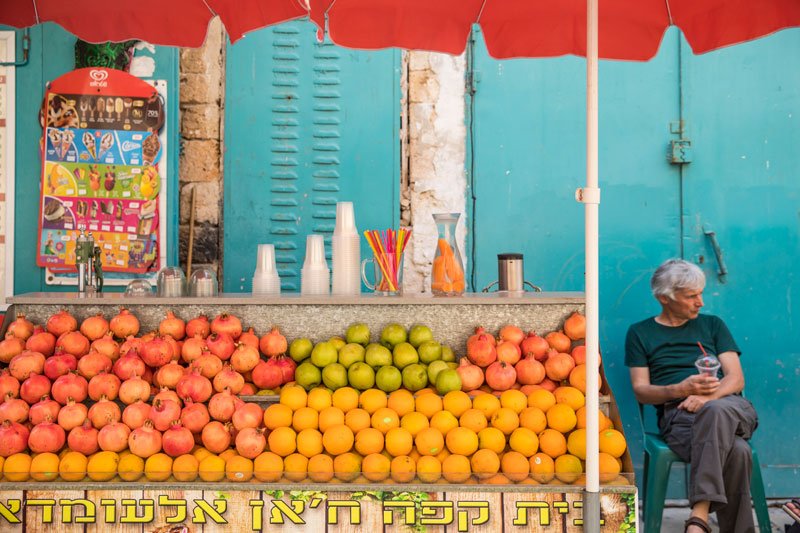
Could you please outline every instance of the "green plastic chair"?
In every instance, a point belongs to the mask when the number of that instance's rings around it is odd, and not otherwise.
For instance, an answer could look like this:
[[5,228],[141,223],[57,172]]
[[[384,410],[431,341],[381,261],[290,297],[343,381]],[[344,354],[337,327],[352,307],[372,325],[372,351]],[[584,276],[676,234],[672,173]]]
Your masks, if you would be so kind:
[[[642,498],[643,504],[642,510],[645,533],[659,533],[661,529],[662,516],[671,466],[675,462],[685,465],[684,472],[687,488],[689,465],[683,462],[667,445],[658,432],[647,431],[645,427],[643,405],[639,402],[639,412],[642,429],[644,449],[644,468]],[[771,527],[759,459],[751,441],[749,441],[752,452],[751,496],[756,512],[758,526],[760,533],[771,533]]]

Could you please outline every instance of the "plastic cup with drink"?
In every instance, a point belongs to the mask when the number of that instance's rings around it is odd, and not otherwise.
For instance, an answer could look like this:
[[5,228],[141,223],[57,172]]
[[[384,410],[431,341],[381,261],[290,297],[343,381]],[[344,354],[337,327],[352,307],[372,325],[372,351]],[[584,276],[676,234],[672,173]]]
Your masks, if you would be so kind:
[[699,374],[704,374],[712,377],[716,377],[721,366],[719,359],[715,355],[707,353],[699,342],[698,343],[703,354],[694,361]]

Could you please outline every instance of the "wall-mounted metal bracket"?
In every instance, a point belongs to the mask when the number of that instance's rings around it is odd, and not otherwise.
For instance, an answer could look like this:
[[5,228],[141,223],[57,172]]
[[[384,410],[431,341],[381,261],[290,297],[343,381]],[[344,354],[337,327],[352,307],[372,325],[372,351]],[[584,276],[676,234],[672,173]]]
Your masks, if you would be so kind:
[[703,232],[710,241],[715,254],[718,265],[718,275],[720,282],[724,284],[726,281],[725,277],[728,273],[726,265],[724,261],[723,254],[718,242],[715,232],[711,228],[710,224],[704,222],[703,228]]
[[588,204],[600,204],[600,188],[591,188],[587,187],[585,188],[579,188],[576,190],[575,197],[576,201],[581,203]]

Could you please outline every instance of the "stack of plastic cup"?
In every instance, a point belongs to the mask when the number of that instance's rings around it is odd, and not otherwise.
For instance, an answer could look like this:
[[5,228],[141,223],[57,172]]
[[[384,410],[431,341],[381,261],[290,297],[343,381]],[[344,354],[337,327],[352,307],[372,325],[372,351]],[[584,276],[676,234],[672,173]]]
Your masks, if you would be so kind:
[[307,236],[306,256],[303,268],[301,270],[301,294],[306,295],[325,295],[329,294],[330,288],[330,272],[325,257],[324,240],[323,235],[313,234]]
[[353,202],[339,202],[337,204],[336,223],[332,238],[332,293],[336,295],[356,295],[361,293],[360,264],[360,237],[356,228],[354,217]]
[[276,265],[274,245],[270,244],[260,244],[258,248],[257,265],[252,282],[252,293],[256,295],[280,294],[280,280]]

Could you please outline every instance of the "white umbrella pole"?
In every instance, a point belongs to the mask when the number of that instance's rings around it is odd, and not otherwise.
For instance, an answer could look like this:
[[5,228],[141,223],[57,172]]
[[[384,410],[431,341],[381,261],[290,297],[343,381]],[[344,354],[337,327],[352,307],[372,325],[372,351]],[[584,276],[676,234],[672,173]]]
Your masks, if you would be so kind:
[[581,197],[585,207],[585,263],[586,363],[587,367],[586,378],[586,485],[583,510],[584,531],[595,533],[600,531],[599,478],[599,451],[598,390],[599,368],[598,362],[599,342],[599,282],[598,221],[599,199],[598,176],[598,0],[587,0],[587,167],[586,186]]

